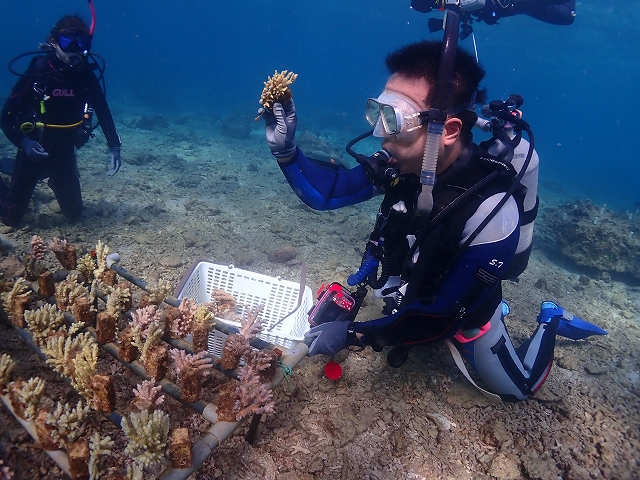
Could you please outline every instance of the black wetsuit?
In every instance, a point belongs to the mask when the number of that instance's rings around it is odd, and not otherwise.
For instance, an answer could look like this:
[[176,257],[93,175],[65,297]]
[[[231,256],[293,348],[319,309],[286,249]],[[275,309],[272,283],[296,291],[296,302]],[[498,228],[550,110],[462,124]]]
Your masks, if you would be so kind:
[[[120,147],[120,141],[103,91],[95,74],[86,61],[75,67],[66,66],[52,54],[38,56],[33,59],[24,75],[16,83],[2,111],[1,127],[7,137],[18,149],[10,187],[0,181],[0,221],[7,225],[16,226],[24,216],[38,180],[49,177],[48,183],[54,192],[63,214],[71,221],[76,221],[82,213],[82,201],[75,149],[83,145],[91,133],[81,126],[68,127],[82,121],[85,104],[94,109],[106,138],[109,148]],[[20,146],[25,137],[37,141],[49,155],[37,161],[30,160]],[[69,128],[46,127],[34,129],[30,134],[23,133],[20,128],[24,122],[39,122],[49,125],[64,126]]]

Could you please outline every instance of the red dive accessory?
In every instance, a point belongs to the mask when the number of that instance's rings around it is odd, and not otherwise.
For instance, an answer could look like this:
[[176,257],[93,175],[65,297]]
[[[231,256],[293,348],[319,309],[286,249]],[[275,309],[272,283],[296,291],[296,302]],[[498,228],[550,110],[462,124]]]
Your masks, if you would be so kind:
[[332,283],[326,287],[323,283],[317,293],[317,299],[318,301],[309,314],[309,323],[313,326],[317,326],[324,323],[335,321],[344,321],[350,318],[350,314],[356,305],[356,300],[350,291],[338,283]]
[[91,13],[92,20],[91,21],[91,25],[89,31],[90,35],[93,36],[96,23],[96,14],[94,6],[92,0],[88,0],[89,6]]

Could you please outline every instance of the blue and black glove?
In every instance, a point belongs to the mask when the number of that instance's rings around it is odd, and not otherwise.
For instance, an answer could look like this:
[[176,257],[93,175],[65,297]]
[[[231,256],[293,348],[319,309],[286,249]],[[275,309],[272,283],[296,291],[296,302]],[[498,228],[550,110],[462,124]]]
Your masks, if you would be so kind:
[[260,108],[258,114],[264,117],[266,124],[266,134],[267,142],[272,153],[277,158],[284,158],[292,156],[297,148],[293,142],[297,124],[297,118],[295,106],[292,98],[282,104],[275,101],[272,110]]
[[119,170],[121,166],[121,161],[120,146],[114,147],[110,149],[111,157],[111,167],[109,171],[108,169],[107,176],[113,177]]
[[49,156],[48,152],[45,151],[41,144],[34,140],[28,138],[24,138],[20,143],[20,147],[25,153],[27,157],[30,161],[38,161],[43,159]]
[[332,321],[314,327],[305,333],[305,340],[307,343],[310,341],[308,356],[312,356],[319,354],[333,355],[346,348],[347,344],[347,338],[350,322],[344,321]]

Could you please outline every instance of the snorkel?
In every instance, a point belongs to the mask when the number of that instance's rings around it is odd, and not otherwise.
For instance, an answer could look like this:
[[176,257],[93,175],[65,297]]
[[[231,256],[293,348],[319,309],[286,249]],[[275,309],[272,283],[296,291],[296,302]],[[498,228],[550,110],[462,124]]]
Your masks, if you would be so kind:
[[89,7],[91,12],[91,23],[89,31],[90,35],[93,36],[95,28],[96,22],[96,13],[94,5],[92,0],[88,0]]
[[436,182],[436,170],[442,134],[444,130],[444,124],[447,118],[447,108],[449,103],[451,87],[453,78],[458,40],[458,33],[460,21],[459,15],[451,10],[447,10],[445,14],[445,31],[443,40],[439,71],[430,108],[426,142],[424,152],[420,180],[422,188],[417,201],[416,214],[425,217],[429,216],[433,208],[433,197],[432,193]]

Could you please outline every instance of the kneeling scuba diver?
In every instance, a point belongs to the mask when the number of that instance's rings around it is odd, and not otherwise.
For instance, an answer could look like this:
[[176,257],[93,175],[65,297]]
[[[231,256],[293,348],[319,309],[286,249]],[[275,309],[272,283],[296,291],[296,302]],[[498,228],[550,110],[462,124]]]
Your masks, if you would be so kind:
[[[488,174],[475,178],[463,192],[450,196],[448,203],[431,213],[434,206],[432,196],[437,158],[437,145],[442,134],[448,102],[441,92],[447,91],[446,77],[452,78],[452,67],[458,43],[450,41],[457,33],[457,23],[454,34],[446,30],[440,71],[431,110],[412,115],[410,120],[423,125],[428,122],[428,132],[420,184],[415,186],[409,184],[417,179],[401,175],[388,164],[389,154],[382,150],[370,157],[354,153],[351,147],[372,132],[361,135],[348,144],[347,151],[362,165],[372,184],[385,193],[385,201],[391,197],[388,207],[403,209],[412,208],[421,223],[399,269],[396,263],[390,272],[388,266],[388,239],[383,234],[382,226],[388,227],[388,218],[381,212],[364,254],[360,270],[349,278],[349,284],[358,288],[353,294],[340,285],[334,284],[319,293],[320,301],[311,313],[310,322],[314,327],[306,334],[312,354],[321,353],[334,354],[343,348],[362,349],[368,344],[378,352],[385,346],[394,346],[387,359],[394,368],[403,364],[411,346],[455,337],[463,328],[468,331],[478,330],[478,335],[492,313],[486,310],[476,317],[484,323],[469,326],[469,312],[480,313],[487,302],[492,309],[496,299],[479,296],[473,290],[457,300],[449,311],[437,314],[425,306],[436,302],[435,295],[465,252],[511,197],[524,199],[521,182],[526,173],[533,153],[533,135],[527,123],[511,113],[522,102],[521,97],[513,96],[506,102],[494,101],[488,106],[493,118],[514,123],[517,134],[512,138],[496,129],[491,140],[484,142],[485,149],[478,147],[473,149],[473,159],[483,164]],[[455,213],[472,205],[479,206],[478,199],[498,194],[502,197],[467,236],[453,256],[435,270],[436,278],[428,281],[426,290],[423,285],[427,271],[432,275],[431,266],[445,221],[451,221]],[[366,322],[353,322],[368,286],[378,290],[386,301],[385,318]],[[397,121],[410,118],[394,110],[396,106],[377,103],[375,121],[368,120],[377,128],[382,122],[388,135],[396,134]],[[475,275],[484,290],[500,294],[499,283],[506,275],[497,276],[479,267]],[[517,171],[511,163],[514,148],[519,144],[523,129],[531,140],[526,158]],[[403,183],[419,193],[409,208],[409,198],[392,197]],[[569,329],[560,329],[557,324],[573,320],[555,314],[553,327],[558,334],[568,333]],[[586,322],[578,321],[590,328],[585,336],[607,333]],[[526,267],[526,260],[519,271],[512,276],[517,276]],[[379,278],[376,274],[381,263],[383,268]],[[509,179],[508,187],[499,186]],[[493,156],[486,149],[496,151]],[[519,211],[523,211],[521,199]]]
[[[94,131],[100,126],[100,121],[94,124],[94,107],[106,110],[106,87],[104,75],[106,63],[101,56],[91,51],[91,47],[96,21],[96,15],[92,0],[88,0],[91,13],[91,23],[89,28],[79,17],[71,16],[64,17],[52,30],[46,43],[40,43],[40,49],[15,56],[8,64],[9,71],[20,78],[3,112],[3,129],[13,144],[18,139],[24,137],[24,150],[35,160],[47,158],[48,154],[40,145],[46,130],[64,135],[71,133],[75,147],[80,148],[91,138],[95,137]],[[97,87],[101,90],[104,101],[92,99],[93,95],[84,95],[90,97],[85,101],[77,102],[79,91],[89,87],[84,85],[67,86],[64,82],[68,75],[80,76],[88,78],[87,72],[97,71],[95,78]],[[107,118],[106,133],[111,150],[111,177],[120,166],[120,140],[109,117]],[[51,121],[51,109],[49,104],[58,99],[67,99],[62,117],[73,119],[70,121]],[[29,101],[30,109],[11,101],[14,96],[24,96],[26,91],[21,90],[22,86],[28,86],[33,83],[34,98]],[[13,176],[16,158],[0,158],[0,172]],[[21,59],[33,57],[25,73],[18,71],[16,65]],[[40,180],[48,177],[48,171],[42,171],[39,176]],[[76,115],[71,116],[67,113],[71,107]],[[93,100],[100,105],[92,105]]]

